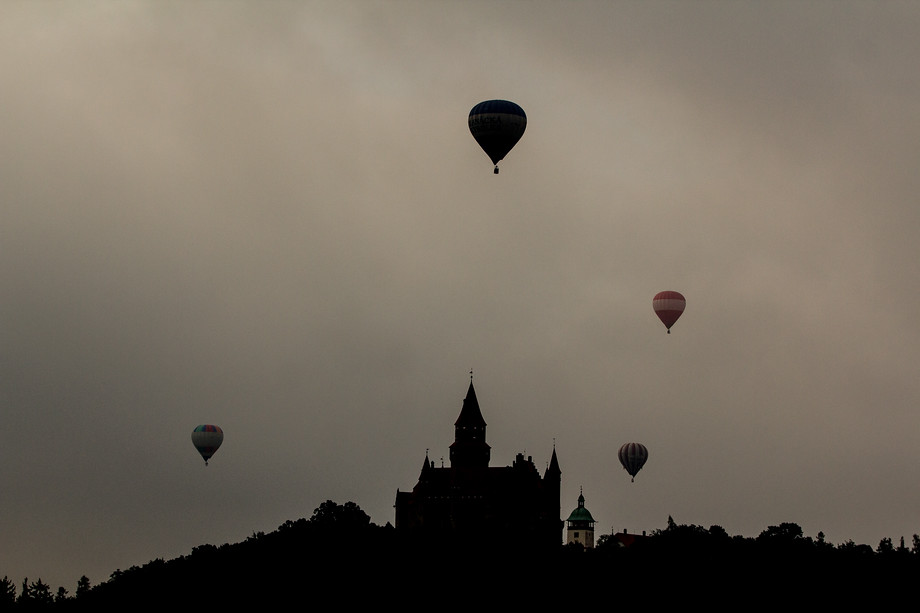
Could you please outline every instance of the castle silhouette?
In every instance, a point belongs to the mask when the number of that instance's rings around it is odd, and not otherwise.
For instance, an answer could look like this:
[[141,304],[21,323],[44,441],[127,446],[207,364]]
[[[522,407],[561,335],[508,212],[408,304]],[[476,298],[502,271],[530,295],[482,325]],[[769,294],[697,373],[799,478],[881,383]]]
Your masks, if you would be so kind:
[[491,447],[486,443],[486,427],[471,379],[468,391],[455,425],[455,439],[449,448],[450,467],[436,467],[426,454],[418,481],[410,493],[397,491],[395,525],[398,535],[412,542],[433,545],[480,546],[540,549],[549,549],[561,546],[563,522],[560,516],[561,472],[554,447],[549,464],[542,477],[530,457],[519,453],[511,466],[489,467]]

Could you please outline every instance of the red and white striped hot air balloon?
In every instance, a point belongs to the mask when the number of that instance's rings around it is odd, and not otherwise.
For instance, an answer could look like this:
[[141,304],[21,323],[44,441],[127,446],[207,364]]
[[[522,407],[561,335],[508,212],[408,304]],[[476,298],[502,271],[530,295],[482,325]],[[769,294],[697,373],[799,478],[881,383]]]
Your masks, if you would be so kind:
[[683,295],[675,291],[662,291],[655,295],[653,299],[653,308],[655,312],[670,333],[670,329],[682,314],[685,308],[686,301]]
[[624,468],[632,478],[633,482],[636,475],[646,462],[648,457],[648,452],[646,447],[639,443],[626,443],[619,448],[618,455],[619,459]]

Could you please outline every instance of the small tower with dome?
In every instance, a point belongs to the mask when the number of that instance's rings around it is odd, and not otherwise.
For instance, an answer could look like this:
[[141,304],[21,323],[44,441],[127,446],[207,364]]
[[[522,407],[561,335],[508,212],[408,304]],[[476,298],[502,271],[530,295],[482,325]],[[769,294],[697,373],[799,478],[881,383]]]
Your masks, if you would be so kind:
[[577,508],[573,510],[566,521],[566,544],[578,543],[587,548],[594,548],[594,529],[595,521],[589,511],[585,507],[585,499],[582,492],[580,491]]

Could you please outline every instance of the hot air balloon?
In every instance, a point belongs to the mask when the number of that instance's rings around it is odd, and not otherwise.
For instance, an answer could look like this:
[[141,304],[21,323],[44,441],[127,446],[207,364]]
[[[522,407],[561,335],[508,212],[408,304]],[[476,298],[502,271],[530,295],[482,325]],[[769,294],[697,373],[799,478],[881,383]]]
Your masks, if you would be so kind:
[[495,165],[494,173],[498,174],[499,170],[497,165],[516,144],[524,133],[526,126],[526,116],[522,108],[515,103],[503,100],[488,100],[475,105],[470,112],[468,121],[470,130],[474,138]]
[[648,457],[648,452],[646,447],[639,443],[626,443],[619,448],[618,455],[619,459],[624,468],[632,478],[631,482],[634,482],[634,478],[638,472],[644,465]]
[[201,455],[207,465],[208,461],[221,445],[223,438],[223,433],[220,427],[215,425],[199,425],[192,432],[191,437],[193,444]]
[[683,295],[675,291],[662,291],[655,295],[653,299],[653,307],[655,312],[666,327],[669,335],[671,328],[681,315],[685,309],[686,301]]

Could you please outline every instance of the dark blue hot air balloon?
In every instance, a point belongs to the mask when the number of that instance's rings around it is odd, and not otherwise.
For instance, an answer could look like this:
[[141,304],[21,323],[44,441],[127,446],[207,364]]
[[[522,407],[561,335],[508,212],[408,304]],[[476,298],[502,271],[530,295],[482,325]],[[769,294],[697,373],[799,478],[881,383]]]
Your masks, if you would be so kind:
[[526,128],[526,116],[522,108],[513,102],[502,100],[488,100],[475,105],[470,112],[468,121],[470,130],[474,138],[490,158],[495,165],[494,173],[498,174],[499,170],[497,164],[515,145],[520,139]]
[[218,425],[198,425],[193,431],[191,437],[193,444],[204,460],[206,465],[211,457],[221,445],[223,438],[223,434],[222,430]]

